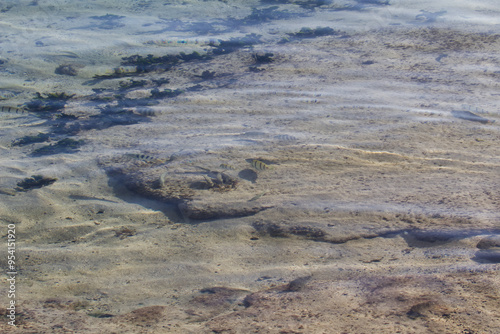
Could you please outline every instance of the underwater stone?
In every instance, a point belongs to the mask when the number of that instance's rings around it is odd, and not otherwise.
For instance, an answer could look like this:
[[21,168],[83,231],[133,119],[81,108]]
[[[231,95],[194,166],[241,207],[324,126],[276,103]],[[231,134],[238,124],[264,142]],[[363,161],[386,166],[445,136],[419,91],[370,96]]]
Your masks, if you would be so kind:
[[75,140],[70,138],[66,138],[59,141],[55,144],[47,145],[39,148],[33,151],[32,155],[37,156],[57,154],[64,153],[73,153],[78,151],[78,148],[84,144],[84,140]]
[[500,235],[494,235],[483,238],[479,241],[476,247],[480,249],[489,249],[495,247],[500,247]]
[[55,69],[55,73],[61,75],[76,76],[78,73],[77,66],[70,64],[61,64],[63,65],[60,65]]

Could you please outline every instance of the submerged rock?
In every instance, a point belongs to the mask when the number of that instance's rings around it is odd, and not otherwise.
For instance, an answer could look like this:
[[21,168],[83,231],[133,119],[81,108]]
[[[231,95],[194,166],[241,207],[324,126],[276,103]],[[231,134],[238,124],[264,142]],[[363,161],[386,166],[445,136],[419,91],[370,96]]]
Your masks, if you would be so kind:
[[187,201],[179,205],[179,208],[184,217],[196,220],[205,220],[221,218],[228,218],[249,216],[270,208],[273,206],[266,206],[242,202],[232,202],[206,203],[195,201]]
[[[241,217],[252,215],[272,207],[272,205],[260,203],[256,201],[249,201],[250,196],[245,186],[240,184],[241,179],[237,176],[237,171],[228,170],[220,166],[220,162],[215,162],[209,157],[199,152],[193,152],[192,154],[182,155],[175,153],[171,155],[170,159],[142,160],[137,159],[124,161],[117,159],[103,164],[109,176],[114,179],[116,183],[141,196],[170,204],[177,204],[184,218],[198,220],[205,220],[222,218]],[[219,166],[212,169],[202,166]]]

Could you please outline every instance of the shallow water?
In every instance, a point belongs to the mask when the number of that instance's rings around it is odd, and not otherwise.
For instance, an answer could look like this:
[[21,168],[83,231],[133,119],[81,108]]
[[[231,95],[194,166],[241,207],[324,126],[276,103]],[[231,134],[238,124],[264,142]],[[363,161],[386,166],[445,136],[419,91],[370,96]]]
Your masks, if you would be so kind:
[[1,294],[2,305],[16,301],[15,328],[6,320],[0,324],[3,331],[49,333],[86,332],[157,333],[396,333],[494,333],[500,324],[499,158],[498,65],[500,7],[493,1],[328,1],[25,1],[4,1],[0,6],[0,131],[0,219],[4,225],[5,245],[0,262],[8,269],[7,240],[15,225],[15,263],[6,279],[15,275],[15,296]]

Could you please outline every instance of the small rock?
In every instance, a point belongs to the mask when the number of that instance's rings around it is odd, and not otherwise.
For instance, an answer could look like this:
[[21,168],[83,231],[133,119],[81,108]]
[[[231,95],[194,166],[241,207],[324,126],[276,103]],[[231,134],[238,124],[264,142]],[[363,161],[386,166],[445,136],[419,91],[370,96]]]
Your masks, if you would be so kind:
[[489,249],[495,247],[500,247],[500,235],[492,235],[481,239],[478,243],[476,247],[479,249]]
[[70,64],[62,64],[55,69],[55,73],[61,75],[76,76],[78,72],[77,67],[77,66]]

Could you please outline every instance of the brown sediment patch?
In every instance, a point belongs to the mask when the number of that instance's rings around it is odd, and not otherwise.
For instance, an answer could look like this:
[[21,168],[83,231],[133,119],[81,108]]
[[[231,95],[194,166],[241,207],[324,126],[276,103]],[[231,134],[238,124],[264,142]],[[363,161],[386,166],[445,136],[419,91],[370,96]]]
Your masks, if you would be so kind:
[[[86,304],[77,300],[52,298],[41,302],[31,301],[18,312],[18,333],[66,333],[70,331],[84,332],[135,333],[249,333],[256,332],[277,334],[282,333],[351,333],[374,332],[386,334],[398,332],[433,333],[496,333],[500,317],[498,300],[500,284],[496,270],[459,270],[447,273],[413,273],[394,275],[386,273],[373,273],[362,276],[355,272],[323,271],[311,276],[302,276],[285,283],[269,287],[263,286],[253,292],[220,286],[202,289],[186,304],[145,306],[119,315],[111,315],[103,307],[100,311],[96,301]],[[12,332],[3,321],[0,330]]]
[[336,244],[340,244],[359,239],[390,238],[401,236],[409,246],[418,248],[435,247],[474,236],[500,232],[499,228],[486,224],[484,228],[475,228],[480,224],[477,220],[451,216],[436,216],[382,213],[372,212],[348,212],[323,213],[318,214],[313,221],[302,221],[303,217],[298,216],[293,219],[282,219],[277,215],[275,220],[271,221],[263,219],[258,219],[251,224],[255,230],[254,235],[260,237],[304,239]]
[[[283,293],[282,289],[273,288],[249,294],[244,301],[245,309],[217,317],[206,323],[208,328],[217,333],[259,332],[274,333],[332,333],[376,331],[380,333],[411,332],[441,333],[446,332],[475,332],[494,333],[498,321],[492,313],[480,312],[485,302],[491,307],[497,303],[495,292],[489,291],[488,284],[499,285],[492,272],[483,277],[480,273],[459,273],[452,275],[438,275],[372,276],[359,280],[327,280],[313,279],[307,282],[307,288]],[[473,286],[477,287],[472,292],[466,290]]]
[[243,299],[249,292],[248,290],[239,289],[224,287],[213,287],[209,288],[201,289],[199,294],[192,299],[189,303],[190,308],[183,310],[187,315],[194,317],[199,321],[206,321],[216,316],[226,312],[234,310],[241,303]]
[[165,306],[148,306],[130,312],[126,314],[115,317],[113,320],[120,323],[123,322],[129,323],[136,326],[145,327],[150,327],[158,323],[164,319]]

